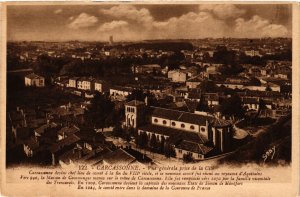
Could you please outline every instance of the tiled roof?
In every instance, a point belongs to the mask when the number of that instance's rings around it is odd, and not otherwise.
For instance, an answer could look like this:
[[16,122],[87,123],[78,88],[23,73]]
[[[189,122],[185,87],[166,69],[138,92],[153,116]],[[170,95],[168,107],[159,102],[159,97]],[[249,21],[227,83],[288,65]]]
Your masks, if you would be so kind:
[[193,124],[202,125],[206,125],[206,121],[210,121],[214,118],[208,116],[198,115],[200,114],[195,114],[187,112],[180,111],[167,109],[164,108],[152,107],[153,108],[152,115],[153,116],[167,119],[184,122]]
[[135,160],[136,162],[136,158],[125,151],[126,150],[120,149],[118,149],[105,155],[103,160],[108,163],[111,164],[129,164],[134,162]]
[[184,140],[182,141],[178,144],[175,147],[179,149],[185,150],[191,152],[200,154],[205,155],[210,152],[210,151],[214,149],[211,147],[206,146],[202,144],[197,143],[189,141]]
[[138,128],[140,129],[138,130],[147,131],[153,133],[169,136],[170,137],[169,140],[175,143],[180,140],[185,140],[192,141],[198,143],[206,143],[207,141],[205,137],[195,132],[184,131],[177,129],[150,124]]

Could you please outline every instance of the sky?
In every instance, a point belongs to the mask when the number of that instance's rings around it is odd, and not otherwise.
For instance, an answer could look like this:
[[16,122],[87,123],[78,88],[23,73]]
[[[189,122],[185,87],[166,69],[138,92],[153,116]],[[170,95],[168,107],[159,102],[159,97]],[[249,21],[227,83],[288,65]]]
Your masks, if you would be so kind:
[[8,40],[19,41],[66,41],[71,40],[94,41],[108,41],[110,35],[112,35],[115,41],[133,41],[157,39],[187,39],[218,38],[222,37],[243,38],[280,37],[291,37],[292,33],[292,9],[291,5],[277,4],[259,4],[255,5],[239,4],[164,4],[134,4],[123,3],[110,5],[106,4],[84,5],[11,5],[7,6],[7,36]]

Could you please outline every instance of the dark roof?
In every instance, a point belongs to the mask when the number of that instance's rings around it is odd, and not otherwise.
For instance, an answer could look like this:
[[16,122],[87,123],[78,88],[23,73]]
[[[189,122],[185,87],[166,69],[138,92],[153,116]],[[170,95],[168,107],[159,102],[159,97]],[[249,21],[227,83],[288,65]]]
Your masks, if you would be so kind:
[[205,155],[210,152],[210,151],[214,149],[211,147],[205,146],[205,145],[193,142],[184,140],[183,140],[175,146],[176,148],[184,150],[191,152],[200,154]]
[[34,132],[38,133],[39,134],[43,134],[44,133],[46,129],[51,128],[53,128],[57,126],[57,124],[56,124],[52,122],[48,124],[44,124],[34,130]]
[[68,126],[61,128],[58,132],[58,134],[63,135],[63,134],[67,135],[67,136],[75,133],[81,130],[75,126],[71,125],[73,126]]
[[21,112],[15,111],[10,111],[9,114],[9,116],[12,122],[17,121],[23,120],[24,118]]
[[129,153],[122,149],[118,149],[105,155],[103,160],[108,163],[111,164],[130,164],[136,161],[136,158],[133,156],[129,154]]
[[170,141],[174,143],[175,143],[180,140],[185,140],[192,141],[198,143],[206,143],[207,141],[205,138],[205,137],[198,133],[194,132],[184,131],[177,129],[150,124],[138,128],[140,129],[138,130],[147,131],[153,133],[155,133],[168,136],[170,137],[169,140]]
[[164,108],[152,107],[153,111],[152,112],[152,116],[168,119],[173,120],[189,123],[193,124],[202,125],[206,125],[206,121],[210,121],[214,118],[208,116],[198,115],[200,114],[195,114],[187,112],[180,111],[167,109]]
[[77,80],[81,78],[79,77],[73,77],[69,78],[69,80]]
[[247,99],[247,97],[243,97],[242,99],[242,103],[247,104],[259,104],[259,100],[256,98],[252,98],[248,97]]
[[185,102],[189,112],[194,113],[192,112],[196,111],[197,107],[199,103],[200,102],[195,101],[185,100]]
[[64,147],[69,146],[79,141],[81,139],[74,134],[72,135],[71,135],[61,140],[54,144],[50,147],[50,151],[53,153],[57,152],[64,148]]
[[86,161],[88,163],[91,165],[96,165],[103,161],[104,156],[113,151],[111,151],[111,150],[106,147],[104,148],[99,152],[95,152],[97,153],[92,157],[87,158]]

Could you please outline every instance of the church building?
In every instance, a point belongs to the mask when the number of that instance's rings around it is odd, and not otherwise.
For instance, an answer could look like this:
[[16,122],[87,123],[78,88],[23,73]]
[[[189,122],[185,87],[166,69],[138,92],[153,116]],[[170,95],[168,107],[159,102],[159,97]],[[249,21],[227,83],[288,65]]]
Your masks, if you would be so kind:
[[126,119],[125,124],[127,127],[131,127],[137,130],[137,134],[140,136],[142,135],[147,137],[144,143],[149,147],[154,146],[153,143],[159,147],[165,147],[166,143],[170,145],[173,149],[177,158],[183,158],[187,155],[196,160],[201,160],[214,155],[224,153],[233,149],[231,149],[233,134],[233,128],[231,123],[225,120],[216,118],[214,116],[204,115],[182,111],[174,110],[163,108],[148,106],[143,102],[134,100],[125,104],[125,115]]

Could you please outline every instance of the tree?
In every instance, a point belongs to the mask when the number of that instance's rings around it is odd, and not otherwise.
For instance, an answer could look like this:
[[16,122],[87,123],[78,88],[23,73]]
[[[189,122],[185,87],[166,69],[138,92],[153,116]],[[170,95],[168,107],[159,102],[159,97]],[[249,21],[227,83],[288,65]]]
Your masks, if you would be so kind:
[[183,161],[189,163],[187,162],[192,162],[194,160],[191,153],[187,153],[183,154]]
[[245,114],[245,111],[242,105],[242,102],[240,98],[237,94],[234,94],[234,95],[227,99],[223,100],[223,101],[220,108],[223,115],[228,116],[235,118],[243,118]]
[[147,132],[141,132],[140,136],[139,140],[140,138],[139,142],[140,146],[141,147],[143,148],[147,146],[148,142],[148,137],[146,133]]
[[101,94],[97,92],[94,97],[91,101],[91,105],[89,106],[87,111],[85,114],[85,120],[88,124],[93,125],[94,128],[103,128],[108,125],[104,124],[108,122],[107,120],[109,116],[112,112],[114,108],[114,103],[110,101],[110,99],[105,95],[101,95]]
[[267,108],[266,105],[265,101],[263,99],[259,99],[259,103],[258,110],[254,118],[254,120],[255,122],[261,113],[263,109],[264,110]]
[[173,144],[172,144],[168,142],[166,142],[164,148],[164,153],[167,158],[172,157],[176,157],[176,154]]
[[127,101],[135,100],[144,101],[144,100],[146,96],[146,94],[140,89],[136,89],[132,91],[132,93],[127,96]]
[[164,152],[165,141],[165,137],[163,136],[161,136],[160,149],[161,154],[163,152]]
[[196,109],[198,111],[203,111],[208,112],[209,108],[209,107],[206,100],[205,99],[203,95],[204,94],[201,94],[200,101],[197,106]]
[[271,90],[272,92],[272,89],[268,84],[265,90],[266,91],[270,92]]
[[150,146],[152,150],[156,150],[158,146],[156,135],[153,133],[150,140]]
[[212,92],[217,89],[217,87],[213,81],[205,80],[199,85],[199,87],[203,93],[208,92]]
[[115,125],[115,127],[113,129],[113,135],[118,136],[122,136],[123,134],[123,130],[121,126],[122,125],[117,124],[119,125]]

